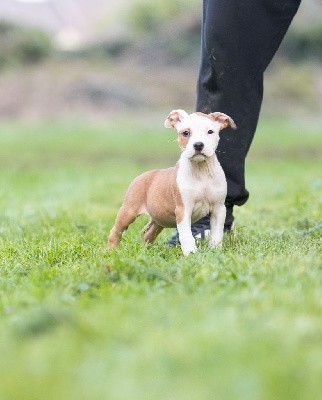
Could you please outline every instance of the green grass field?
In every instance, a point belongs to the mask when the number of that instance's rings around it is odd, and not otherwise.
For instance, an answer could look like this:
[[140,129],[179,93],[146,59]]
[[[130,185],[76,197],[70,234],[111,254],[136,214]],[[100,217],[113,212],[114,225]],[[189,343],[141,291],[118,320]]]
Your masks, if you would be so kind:
[[131,226],[118,250],[107,253],[104,245],[128,184],[134,176],[148,169],[171,166],[179,155],[173,132],[162,128],[162,115],[153,121],[154,129],[142,120],[129,116],[98,125],[77,121],[37,123],[1,122],[0,127],[0,325],[0,400],[84,399],[139,400],[147,399],[206,400],[210,399],[267,400],[280,399],[317,400],[322,394],[322,263],[321,255],[322,129],[312,120],[273,120],[265,117],[260,126],[247,163],[247,184],[252,196],[245,206],[236,210],[236,231],[225,236],[223,250],[209,250],[204,242],[199,244],[200,251],[184,259],[179,248],[168,248],[164,243],[173,231],[165,230],[154,245],[146,246],[137,235],[147,220],[143,217]]

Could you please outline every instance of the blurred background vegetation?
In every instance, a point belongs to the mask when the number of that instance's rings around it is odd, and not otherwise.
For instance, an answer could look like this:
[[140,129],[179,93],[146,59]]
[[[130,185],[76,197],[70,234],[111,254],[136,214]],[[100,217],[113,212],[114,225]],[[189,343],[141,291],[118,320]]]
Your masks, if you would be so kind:
[[[0,98],[0,116],[20,118],[63,118],[70,115],[103,118],[116,113],[127,111],[143,112],[147,109],[158,112],[181,106],[193,111],[195,101],[195,89],[200,53],[201,2],[197,0],[109,0],[108,4],[102,0],[2,0],[0,7],[0,91],[5,94]],[[319,0],[303,0],[299,11],[278,53],[266,74],[264,113],[287,113],[320,114],[322,106],[322,4]]]

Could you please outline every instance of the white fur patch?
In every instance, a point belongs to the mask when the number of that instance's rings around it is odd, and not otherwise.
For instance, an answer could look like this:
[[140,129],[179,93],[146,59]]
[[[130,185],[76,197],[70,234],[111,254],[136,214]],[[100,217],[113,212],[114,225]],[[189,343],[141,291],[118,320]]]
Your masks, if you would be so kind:
[[175,125],[178,132],[189,128],[190,134],[190,138],[185,150],[183,152],[187,158],[195,159],[195,161],[202,161],[195,156],[196,152],[194,146],[195,143],[203,143],[204,147],[202,150],[202,154],[203,154],[207,157],[211,157],[217,147],[219,141],[219,137],[220,123],[209,118],[201,116],[195,113],[188,115]]
[[[218,246],[222,241],[226,210],[224,204],[227,192],[227,185],[225,176],[220,164],[215,154],[219,139],[220,124],[206,117],[201,116],[197,114],[190,114],[181,121],[177,123],[176,128],[179,132],[186,129],[190,131],[190,138],[185,150],[181,154],[177,176],[177,183],[182,199],[184,206],[184,217],[178,226],[179,237],[184,255],[196,251],[195,240],[192,235],[191,228],[192,223],[211,213],[211,228],[209,246],[214,247]],[[204,146],[202,150],[202,154],[197,154],[193,144],[200,141]]]

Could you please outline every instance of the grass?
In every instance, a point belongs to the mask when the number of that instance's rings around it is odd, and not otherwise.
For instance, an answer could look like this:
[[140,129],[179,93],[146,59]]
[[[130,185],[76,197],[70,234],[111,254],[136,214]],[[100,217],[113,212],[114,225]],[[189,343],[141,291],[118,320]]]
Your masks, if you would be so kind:
[[183,258],[179,248],[169,248],[163,244],[172,231],[166,230],[152,247],[144,245],[137,234],[146,221],[143,217],[131,226],[118,250],[107,254],[105,247],[107,236],[127,185],[134,176],[147,169],[171,165],[177,158],[178,151],[171,130],[162,130],[162,119],[152,131],[148,123],[129,117],[100,125],[70,120],[44,123],[1,122],[0,195],[0,355],[0,399],[185,399],[285,399],[319,399],[322,388],[322,322],[321,217],[321,128],[306,121],[287,121],[264,119],[258,131],[247,165],[247,179],[251,197],[245,206],[236,210],[237,227],[235,233],[225,236],[223,250],[210,250],[201,242],[199,253]]

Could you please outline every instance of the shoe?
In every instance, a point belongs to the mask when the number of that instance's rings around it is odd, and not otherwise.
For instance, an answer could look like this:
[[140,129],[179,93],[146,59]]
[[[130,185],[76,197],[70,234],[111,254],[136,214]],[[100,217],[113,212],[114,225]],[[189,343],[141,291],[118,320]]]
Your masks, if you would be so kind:
[[[191,225],[192,234],[195,238],[204,239],[210,235],[210,219],[207,215]],[[234,224],[233,207],[226,206],[226,218],[224,228],[224,232],[231,232],[233,228]],[[168,242],[168,244],[173,246],[179,243],[180,245],[178,232],[176,231],[172,238]]]

